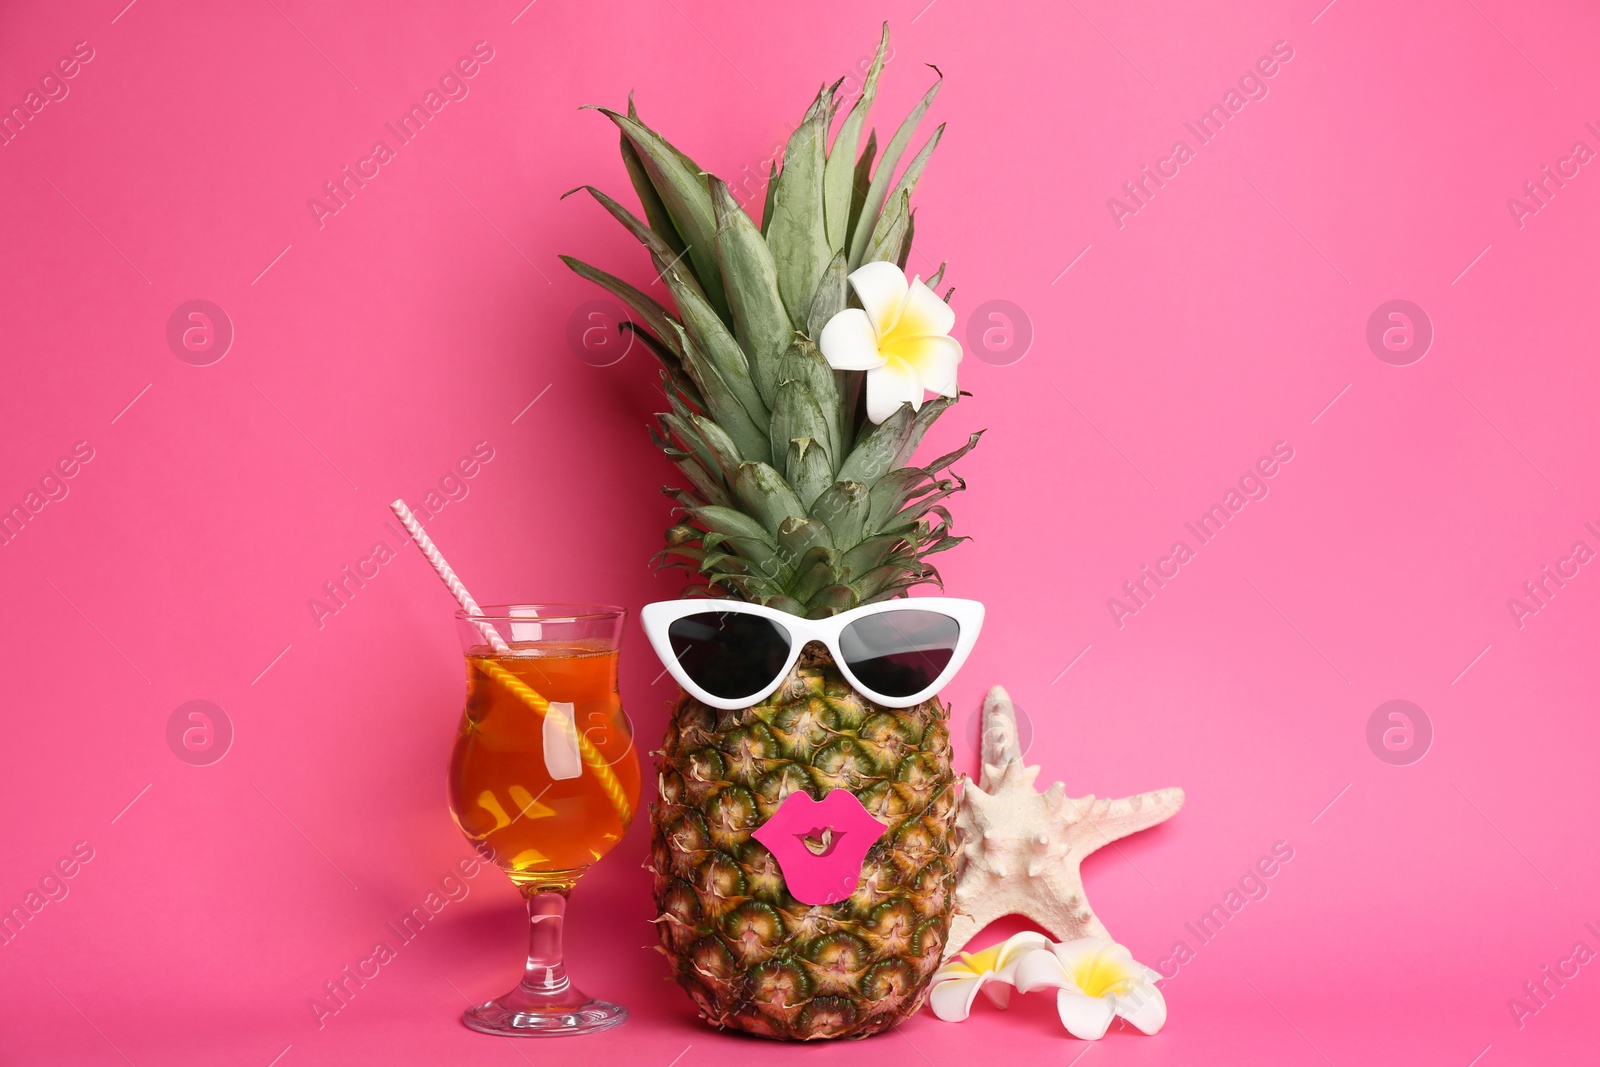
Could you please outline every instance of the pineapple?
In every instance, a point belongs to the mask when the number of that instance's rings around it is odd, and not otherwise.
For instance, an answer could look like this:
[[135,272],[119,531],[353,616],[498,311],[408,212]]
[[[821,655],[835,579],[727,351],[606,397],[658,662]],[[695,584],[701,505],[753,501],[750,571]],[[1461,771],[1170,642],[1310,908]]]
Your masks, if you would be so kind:
[[[619,278],[567,256],[564,262],[623,301],[637,321],[624,324],[660,359],[667,406],[652,434],[688,484],[667,490],[683,516],[667,533],[663,556],[697,575],[695,593],[758,602],[803,616],[822,617],[940,580],[925,557],[959,544],[942,501],[964,485],[949,469],[979,438],[919,468],[908,463],[925,431],[955,399],[902,406],[878,426],[864,418],[861,373],[832,371],[816,345],[822,327],[847,304],[847,275],[863,263],[888,259],[904,268],[914,232],[909,196],[943,129],[939,127],[901,170],[901,159],[939,87],[936,81],[879,154],[875,132],[857,152],[889,46],[887,25],[859,97],[829,144],[841,83],[822,89],[788,142],[781,171],[774,165],[759,229],[720,181],[640,122],[631,100],[627,115],[600,108],[621,130],[621,152],[645,219],[593,187],[583,187],[645,246],[675,310]],[[728,713],[681,694],[659,757],[659,799],[652,808],[654,885],[661,949],[707,1021],[773,1038],[865,1037],[889,1028],[919,1008],[940,958],[954,904],[956,798],[946,709],[934,698],[908,710],[879,707],[852,689],[825,651],[813,645],[775,693],[761,704]],[[750,836],[792,791],[805,790],[817,799],[836,788],[850,789],[889,829],[867,856],[855,895],[833,906],[806,906],[788,894],[774,856]]]

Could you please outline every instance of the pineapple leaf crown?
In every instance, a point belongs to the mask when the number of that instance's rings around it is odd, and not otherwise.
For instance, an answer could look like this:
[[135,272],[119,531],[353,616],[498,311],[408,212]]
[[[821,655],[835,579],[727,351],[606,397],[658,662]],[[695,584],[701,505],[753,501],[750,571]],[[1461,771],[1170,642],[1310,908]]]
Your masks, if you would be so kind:
[[[851,300],[847,276],[864,263],[889,260],[904,269],[913,238],[912,192],[944,129],[936,128],[902,170],[898,165],[941,84],[936,80],[879,153],[875,130],[860,138],[889,51],[888,25],[856,99],[828,146],[844,79],[820,90],[771,172],[760,228],[741,207],[724,184],[639,120],[630,95],[628,114],[597,107],[620,129],[622,158],[645,215],[643,221],[600,189],[581,186],[645,246],[676,312],[634,285],[572,257],[561,257],[570,268],[622,300],[635,320],[623,324],[660,360],[668,411],[659,413],[651,435],[689,484],[663,489],[681,507],[681,519],[667,531],[663,559],[699,575],[696,592],[762,603],[799,615],[825,616],[941,580],[926,558],[967,539],[953,535],[945,499],[965,486],[950,466],[976,445],[980,435],[922,467],[907,465],[925,432],[956,398],[938,397],[916,408],[903,404],[878,426],[865,419],[861,372],[832,370],[816,345],[822,327]],[[943,264],[928,283],[939,285]]]

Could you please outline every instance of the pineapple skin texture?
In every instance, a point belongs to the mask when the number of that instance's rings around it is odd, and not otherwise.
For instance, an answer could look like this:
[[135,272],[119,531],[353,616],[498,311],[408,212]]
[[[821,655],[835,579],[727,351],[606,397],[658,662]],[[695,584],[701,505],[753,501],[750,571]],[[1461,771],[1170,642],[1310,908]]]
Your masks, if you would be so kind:
[[[654,893],[661,950],[707,1022],[770,1038],[803,1040],[870,1036],[887,1030],[920,1008],[940,962],[952,915],[959,856],[955,824],[956,796],[946,709],[934,698],[906,710],[886,708],[868,701],[851,687],[826,653],[809,648],[778,690],[765,703],[724,712],[683,693],[674,709],[659,759],[660,793],[651,810]],[[849,788],[889,828],[867,855],[855,894],[835,905],[807,906],[789,895],[774,856],[750,834],[769,818],[789,793],[801,788],[818,800],[833,788]]]

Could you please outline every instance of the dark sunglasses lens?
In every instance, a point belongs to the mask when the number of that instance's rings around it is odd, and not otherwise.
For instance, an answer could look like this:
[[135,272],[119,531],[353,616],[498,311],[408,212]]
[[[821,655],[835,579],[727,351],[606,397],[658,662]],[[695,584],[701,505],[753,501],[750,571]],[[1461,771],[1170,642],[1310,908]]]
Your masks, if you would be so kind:
[[668,628],[669,642],[684,672],[697,684],[716,697],[731,700],[751,697],[776,680],[783,668],[790,649],[790,636],[773,621],[750,613],[713,611],[686,616],[671,623]]
[[887,611],[865,617],[848,625],[841,634],[839,645],[847,666],[863,686],[888,697],[906,697],[925,690],[934,683],[950,662],[959,639],[959,623],[943,613],[913,609]]

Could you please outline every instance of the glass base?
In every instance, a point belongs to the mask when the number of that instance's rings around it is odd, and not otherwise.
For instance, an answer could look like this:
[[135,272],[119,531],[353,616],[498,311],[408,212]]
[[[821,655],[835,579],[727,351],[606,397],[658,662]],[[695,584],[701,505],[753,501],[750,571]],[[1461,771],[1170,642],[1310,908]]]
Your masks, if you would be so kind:
[[520,986],[511,992],[490,1002],[467,1009],[463,1014],[463,1022],[468,1028],[483,1033],[505,1036],[563,1036],[595,1033],[621,1025],[629,1018],[627,1009],[619,1005],[588,997],[573,988],[558,996],[539,995]]

